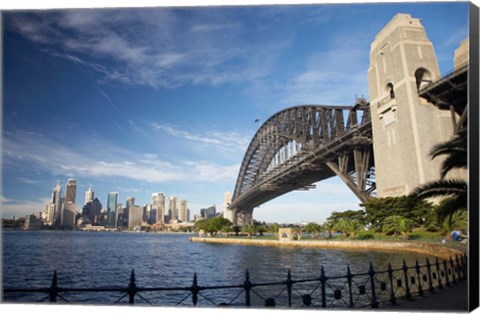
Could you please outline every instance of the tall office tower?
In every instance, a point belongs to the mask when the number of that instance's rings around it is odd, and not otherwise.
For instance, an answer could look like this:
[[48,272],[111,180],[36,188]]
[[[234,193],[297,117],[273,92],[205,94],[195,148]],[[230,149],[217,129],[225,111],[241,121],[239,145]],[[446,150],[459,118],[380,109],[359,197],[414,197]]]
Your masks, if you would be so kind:
[[164,223],[165,209],[165,194],[163,193],[152,193],[152,204],[151,209],[156,211],[155,215],[156,219],[154,223]]
[[127,197],[126,200],[126,208],[129,209],[130,207],[135,205],[135,198],[133,197]]
[[214,205],[211,206],[205,209],[201,209],[200,212],[202,218],[206,219],[211,218],[216,216],[216,206]]
[[144,222],[148,223],[149,221],[149,212],[151,208],[151,204],[145,204],[143,207],[143,213],[142,217],[143,221]]
[[142,224],[143,208],[140,206],[132,205],[134,206],[129,207],[129,216],[128,227],[131,228],[138,226],[139,226]]
[[50,205],[51,209],[50,212],[50,216],[49,218],[54,226],[58,226],[60,224],[61,220],[61,213],[62,201],[61,192],[62,188],[58,181],[53,189]]
[[186,222],[187,220],[187,201],[185,200],[180,200],[179,202],[178,215],[177,219],[182,222]]
[[82,211],[82,218],[84,221],[88,220],[91,224],[95,225],[100,223],[101,221],[101,213],[102,205],[98,198],[93,199],[95,200],[89,202],[83,206]]
[[90,186],[88,190],[86,191],[85,196],[85,204],[86,204],[93,201],[94,199],[94,192],[91,186]]
[[111,227],[116,227],[117,221],[117,210],[118,196],[118,192],[110,192],[112,193],[108,193],[107,202],[107,219],[106,226]]
[[66,185],[65,196],[65,203],[75,203],[76,195],[76,180],[71,178],[69,178]]
[[135,205],[135,198],[133,197],[127,197],[126,200],[126,205],[124,213],[124,220],[127,224],[128,223],[129,217],[129,208]]
[[76,207],[75,201],[76,195],[76,179],[69,178],[66,185],[65,191],[65,195],[63,204],[63,208],[61,212],[61,225],[65,227],[72,227],[75,225]]
[[228,190],[224,195],[223,214],[223,218],[227,219],[232,222],[233,222],[234,218],[234,214],[232,209],[229,209],[229,205],[231,204],[231,194]]
[[190,209],[187,208],[187,220],[185,221],[189,222],[191,220],[190,217]]
[[397,14],[377,35],[371,46],[368,74],[370,97],[370,106],[373,140],[377,197],[401,196],[409,194],[413,189],[422,184],[439,178],[441,159],[431,159],[430,152],[433,146],[445,141],[453,134],[451,111],[437,108],[419,96],[419,91],[430,83],[441,78],[433,45],[428,39],[420,20],[407,14]]
[[174,196],[169,198],[169,206],[168,219],[170,223],[176,219],[177,219],[177,207],[176,205],[177,197]]

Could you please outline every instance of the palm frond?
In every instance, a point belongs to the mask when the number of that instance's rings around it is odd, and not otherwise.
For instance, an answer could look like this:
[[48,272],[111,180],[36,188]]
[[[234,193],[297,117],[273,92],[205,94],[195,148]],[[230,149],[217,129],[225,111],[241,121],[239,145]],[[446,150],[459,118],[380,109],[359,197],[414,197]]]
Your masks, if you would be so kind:
[[462,169],[460,168],[466,169],[467,167],[467,154],[463,152],[452,152],[452,153],[448,155],[446,159],[442,162],[441,173],[441,177],[443,180],[448,173],[448,172],[454,169]]
[[452,179],[450,180],[438,180],[431,182],[425,184],[415,189],[411,194],[414,198],[421,199],[436,197],[441,196],[461,196],[466,198],[467,190],[467,184],[465,181]]

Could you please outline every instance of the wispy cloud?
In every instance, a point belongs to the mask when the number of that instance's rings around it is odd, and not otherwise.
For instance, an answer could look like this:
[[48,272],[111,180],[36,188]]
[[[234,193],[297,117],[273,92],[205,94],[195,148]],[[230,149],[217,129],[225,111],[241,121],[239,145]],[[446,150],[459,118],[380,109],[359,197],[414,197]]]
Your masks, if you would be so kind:
[[37,134],[29,132],[10,132],[5,134],[3,156],[4,164],[10,167],[18,167],[27,165],[31,169],[35,169],[49,172],[53,175],[66,175],[91,178],[98,177],[104,178],[109,177],[122,177],[142,182],[212,182],[220,180],[235,180],[239,165],[223,165],[208,161],[177,160],[175,163],[159,159],[156,154],[140,154],[124,148],[108,143],[109,149],[91,154],[91,145],[78,145],[75,149]]
[[[269,70],[265,65],[264,60],[256,58],[257,53],[273,54],[279,48],[274,41],[256,43],[252,41],[240,46],[235,44],[243,34],[243,25],[239,22],[232,22],[228,14],[211,16],[198,14],[194,18],[184,19],[182,13],[173,9],[134,9],[124,10],[120,9],[98,10],[76,10],[56,11],[39,14],[12,14],[6,19],[10,28],[22,34],[27,38],[46,47],[45,51],[53,55],[88,67],[101,75],[100,84],[113,82],[130,85],[146,85],[154,88],[165,87],[171,88],[189,84],[203,84],[218,85],[230,82],[247,82],[252,79],[268,74]],[[223,35],[228,30],[228,37]]]
[[24,216],[31,213],[43,211],[45,209],[45,205],[49,202],[49,198],[43,198],[35,200],[29,201],[18,201],[10,199],[0,196],[0,201],[2,208],[2,216],[7,217],[12,217],[14,216],[19,217]]
[[285,84],[282,102],[287,103],[303,103],[333,105],[346,105],[353,104],[356,95],[368,95],[368,82],[367,77],[368,61],[367,57],[369,52],[349,47],[339,47],[338,49],[316,54],[310,57],[305,66],[305,70],[288,80]]
[[245,151],[250,139],[245,135],[234,132],[229,132],[209,131],[202,134],[195,134],[188,131],[182,130],[173,125],[167,124],[162,124],[153,122],[149,124],[153,129],[159,132],[163,132],[169,135],[203,145],[213,146],[220,150],[236,152],[241,152]]

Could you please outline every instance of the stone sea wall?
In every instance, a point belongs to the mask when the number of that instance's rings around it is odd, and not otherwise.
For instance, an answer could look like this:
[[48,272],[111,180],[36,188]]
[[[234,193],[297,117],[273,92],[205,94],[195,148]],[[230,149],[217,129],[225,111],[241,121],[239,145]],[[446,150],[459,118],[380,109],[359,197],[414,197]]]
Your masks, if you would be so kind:
[[324,240],[281,241],[275,240],[246,239],[228,238],[200,237],[190,237],[191,242],[198,242],[224,244],[248,245],[267,246],[297,247],[304,248],[334,249],[347,250],[375,250],[397,252],[407,251],[426,255],[443,259],[448,259],[457,255],[462,255],[466,252],[440,244],[419,242],[412,243],[408,242],[369,241],[346,241]]

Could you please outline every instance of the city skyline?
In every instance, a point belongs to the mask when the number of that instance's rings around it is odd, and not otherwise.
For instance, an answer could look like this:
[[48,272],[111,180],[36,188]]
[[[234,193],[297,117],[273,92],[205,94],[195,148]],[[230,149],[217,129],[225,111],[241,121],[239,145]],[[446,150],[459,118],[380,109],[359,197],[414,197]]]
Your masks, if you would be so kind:
[[[112,191],[135,198],[137,204],[148,204],[156,190],[186,200],[193,213],[214,204],[221,208],[225,192],[233,192],[240,164],[250,140],[263,121],[284,108],[301,104],[352,105],[356,95],[368,95],[367,73],[370,44],[379,30],[399,11],[421,19],[428,37],[433,43],[442,75],[453,69],[453,52],[468,33],[468,3],[404,3],[398,4],[343,4],[339,5],[189,8],[84,10],[21,13],[13,12],[4,14],[4,78],[3,215],[19,217],[43,209],[51,193],[51,183],[66,177],[78,178],[77,191],[85,191],[91,185],[106,205],[105,196]],[[337,177],[316,184],[318,188],[307,192],[293,192],[260,206],[254,212],[254,219],[267,222],[322,221],[333,211],[356,210],[360,202]],[[364,24],[362,16],[379,17]]]

